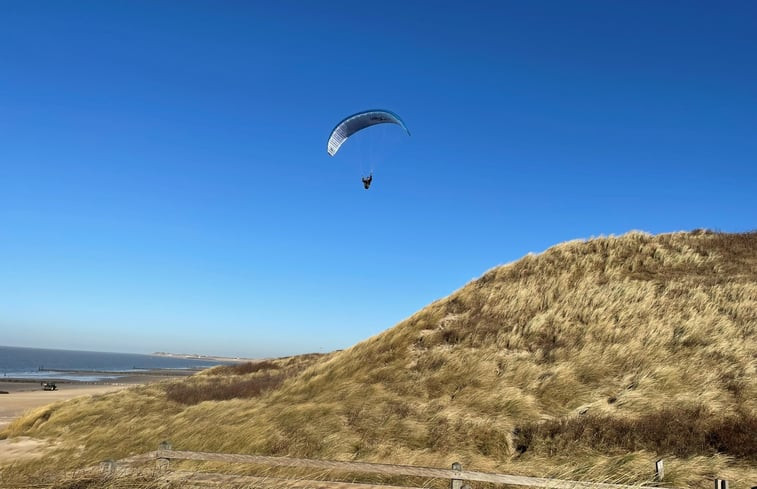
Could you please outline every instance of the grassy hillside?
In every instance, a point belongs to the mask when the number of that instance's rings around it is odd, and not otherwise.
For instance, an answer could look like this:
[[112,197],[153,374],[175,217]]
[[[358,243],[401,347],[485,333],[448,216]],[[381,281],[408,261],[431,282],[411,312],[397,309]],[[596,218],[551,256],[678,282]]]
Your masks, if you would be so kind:
[[[69,401],[33,411],[7,428],[0,437],[28,436],[58,440],[60,445],[46,458],[51,467],[71,468],[151,450],[163,439],[170,439],[177,449],[352,459],[445,466],[456,460],[473,469],[507,471],[521,474],[635,482],[649,480],[656,457],[666,457],[666,484],[709,488],[706,478],[716,475],[730,479],[733,489],[757,484],[757,235],[696,232],[652,236],[640,233],[565,243],[493,270],[388,330],[349,349],[326,356],[285,359],[239,371],[215,369],[182,381],[146,386],[84,400]],[[31,466],[20,465],[11,470],[26,471]]]

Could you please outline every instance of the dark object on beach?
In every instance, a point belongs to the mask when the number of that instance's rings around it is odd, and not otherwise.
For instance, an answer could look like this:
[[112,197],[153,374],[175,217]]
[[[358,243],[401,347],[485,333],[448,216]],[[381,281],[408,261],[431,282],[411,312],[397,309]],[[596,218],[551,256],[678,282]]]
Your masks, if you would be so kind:
[[57,387],[55,383],[51,382],[41,382],[41,384],[43,388],[43,390],[48,391],[53,391],[57,389]]
[[0,391],[0,394],[9,394],[9,392],[7,391]]

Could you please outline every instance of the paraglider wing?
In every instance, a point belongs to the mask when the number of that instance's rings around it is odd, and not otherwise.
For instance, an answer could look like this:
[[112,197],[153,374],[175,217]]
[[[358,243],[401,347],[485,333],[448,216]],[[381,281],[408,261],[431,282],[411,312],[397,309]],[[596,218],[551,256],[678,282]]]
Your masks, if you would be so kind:
[[384,110],[370,110],[351,115],[340,122],[332,131],[329,138],[327,148],[329,155],[334,156],[341,146],[350,136],[363,129],[377,124],[388,123],[393,123],[399,125],[409,135],[410,133],[404,123],[398,115],[392,112]]

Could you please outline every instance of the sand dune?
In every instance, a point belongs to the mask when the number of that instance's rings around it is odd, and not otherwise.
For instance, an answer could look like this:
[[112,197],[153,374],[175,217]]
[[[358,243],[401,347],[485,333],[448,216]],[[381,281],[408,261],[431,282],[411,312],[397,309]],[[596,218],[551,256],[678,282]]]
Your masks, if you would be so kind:
[[9,463],[17,462],[23,459],[27,459],[39,457],[45,454],[46,450],[55,445],[47,441],[26,437],[17,437],[12,439],[0,440],[0,466]]
[[[57,391],[43,391],[38,383],[0,382],[0,391],[8,392],[8,394],[0,394],[0,431],[26,411],[52,403],[77,397],[105,393],[123,389],[130,386],[129,384],[102,384],[98,385],[82,384],[59,384]],[[0,465],[41,456],[53,445],[50,441],[24,437],[17,437],[0,441]]]
[[35,408],[58,401],[65,400],[80,396],[98,394],[114,391],[129,387],[129,385],[101,384],[96,385],[86,384],[58,384],[58,391],[43,391],[38,383],[10,383],[0,382],[0,391],[7,391],[9,394],[0,394],[0,430],[26,411]]

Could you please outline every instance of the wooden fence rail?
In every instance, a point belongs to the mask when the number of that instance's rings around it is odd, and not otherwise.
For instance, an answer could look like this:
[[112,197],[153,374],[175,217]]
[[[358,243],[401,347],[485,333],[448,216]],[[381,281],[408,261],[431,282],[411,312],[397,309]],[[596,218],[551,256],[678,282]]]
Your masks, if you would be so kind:
[[[119,461],[118,465],[156,460],[161,471],[167,471],[171,460],[186,460],[251,464],[273,467],[291,467],[352,472],[393,476],[411,476],[435,479],[447,479],[451,481],[450,485],[451,489],[467,489],[462,484],[472,482],[481,482],[552,489],[665,489],[657,486],[651,487],[577,481],[512,475],[463,470],[459,463],[453,464],[453,469],[447,469],[376,463],[336,461],[239,454],[230,454],[173,450],[168,443],[163,443],[158,450]],[[382,485],[332,482],[328,481],[299,481],[301,487],[329,487],[333,489],[362,488],[378,489],[392,487]],[[221,479],[225,478],[244,477],[219,474],[196,474],[200,477]],[[115,465],[106,470],[114,470]],[[255,477],[244,476],[249,480]]]
[[371,463],[318,460],[254,455],[212,453],[169,450],[157,450],[157,459],[176,460],[216,461],[222,462],[255,464],[269,466],[307,468],[345,471],[394,476],[415,476],[429,478],[484,482],[555,489],[643,489],[638,486],[585,482],[490,473],[471,471]]

